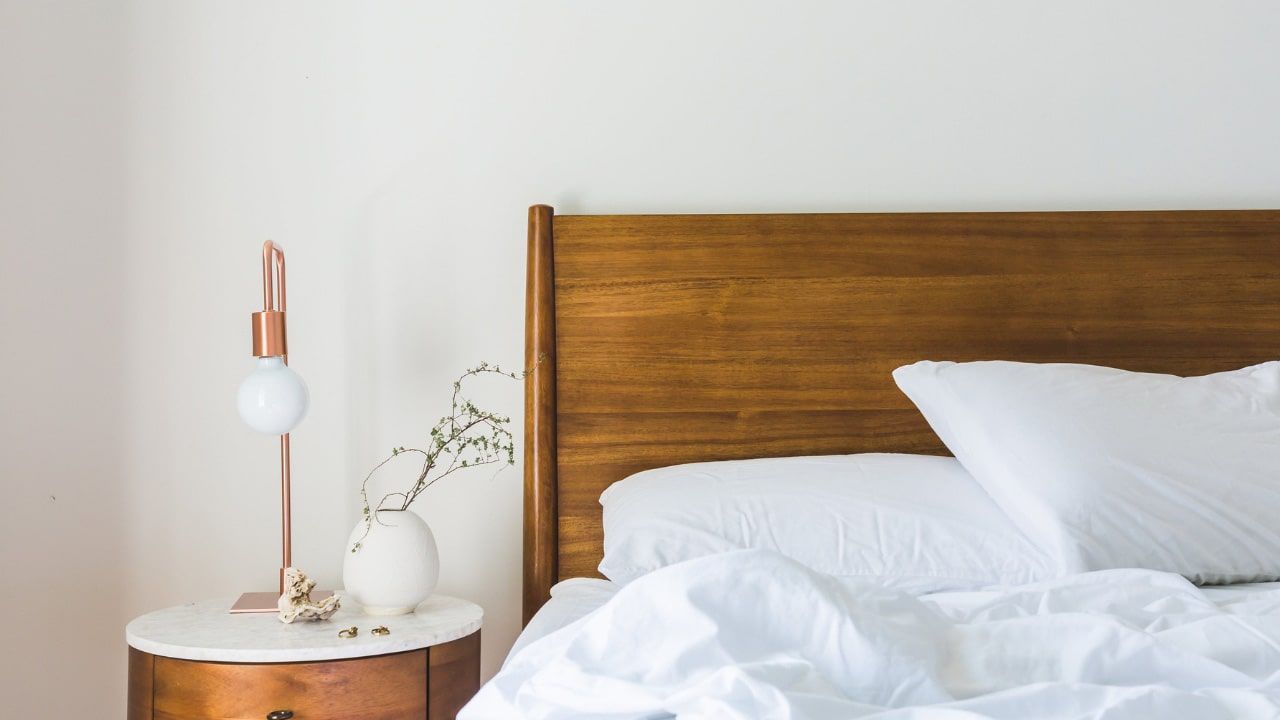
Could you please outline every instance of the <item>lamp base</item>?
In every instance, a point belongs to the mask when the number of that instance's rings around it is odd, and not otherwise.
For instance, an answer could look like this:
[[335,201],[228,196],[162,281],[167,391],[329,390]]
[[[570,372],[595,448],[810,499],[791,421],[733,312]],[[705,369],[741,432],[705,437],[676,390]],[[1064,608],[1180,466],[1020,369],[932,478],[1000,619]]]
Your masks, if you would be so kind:
[[[228,611],[232,614],[263,613],[274,613],[279,611],[278,604],[281,594],[276,592],[248,592],[241,595]],[[332,591],[317,591],[311,591],[310,600],[317,602],[333,595]]]

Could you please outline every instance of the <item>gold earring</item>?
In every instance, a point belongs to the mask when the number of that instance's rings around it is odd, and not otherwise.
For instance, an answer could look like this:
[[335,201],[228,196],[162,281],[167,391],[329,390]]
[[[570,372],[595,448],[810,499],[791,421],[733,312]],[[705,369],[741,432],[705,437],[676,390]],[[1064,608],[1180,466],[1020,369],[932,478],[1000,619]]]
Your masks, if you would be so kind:
[[390,635],[390,630],[384,626],[379,626],[371,630],[372,634],[381,636]]
[[353,638],[357,636],[358,632],[358,627],[352,626],[349,628],[338,631],[338,636],[344,638]]

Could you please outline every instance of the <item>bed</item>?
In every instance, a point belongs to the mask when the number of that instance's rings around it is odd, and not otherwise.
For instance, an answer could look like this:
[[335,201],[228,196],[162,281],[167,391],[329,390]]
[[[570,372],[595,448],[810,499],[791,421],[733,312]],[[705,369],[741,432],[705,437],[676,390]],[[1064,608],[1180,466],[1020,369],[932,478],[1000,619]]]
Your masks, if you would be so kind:
[[[1280,211],[1079,212],[700,215],[559,215],[542,204],[529,210],[526,349],[525,474],[523,614],[527,624],[548,601],[556,583],[573,578],[597,578],[604,545],[599,497],[612,483],[640,471],[688,463],[770,457],[889,453],[945,455],[948,450],[910,400],[888,379],[895,368],[926,358],[1081,363],[1184,376],[1221,372],[1280,358]],[[569,624],[617,593],[603,579],[565,584],[558,591],[570,606],[537,634]],[[1273,584],[1212,591],[1224,605],[1255,597],[1268,608],[1280,598]],[[973,599],[948,598],[958,608]]]

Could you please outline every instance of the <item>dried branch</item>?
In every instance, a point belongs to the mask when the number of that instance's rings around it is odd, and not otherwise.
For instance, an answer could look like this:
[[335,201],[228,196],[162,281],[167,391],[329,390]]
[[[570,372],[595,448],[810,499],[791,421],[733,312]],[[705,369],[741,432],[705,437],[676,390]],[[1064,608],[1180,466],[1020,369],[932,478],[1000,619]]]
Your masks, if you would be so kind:
[[[521,372],[512,372],[484,363],[467,370],[453,383],[450,412],[433,426],[426,448],[397,447],[367,474],[361,485],[362,514],[365,530],[350,551],[357,552],[370,531],[378,511],[385,509],[407,510],[424,491],[440,480],[461,470],[499,463],[514,465],[514,438],[508,427],[511,421],[509,417],[483,410],[462,395],[463,384],[468,378],[483,374],[494,374],[520,380],[531,374],[544,359],[540,356],[534,366]],[[394,459],[407,454],[422,455],[422,462],[414,482],[408,489],[383,495],[376,504],[370,504],[368,491],[370,482],[375,474]],[[389,500],[396,499],[391,508],[385,507]]]

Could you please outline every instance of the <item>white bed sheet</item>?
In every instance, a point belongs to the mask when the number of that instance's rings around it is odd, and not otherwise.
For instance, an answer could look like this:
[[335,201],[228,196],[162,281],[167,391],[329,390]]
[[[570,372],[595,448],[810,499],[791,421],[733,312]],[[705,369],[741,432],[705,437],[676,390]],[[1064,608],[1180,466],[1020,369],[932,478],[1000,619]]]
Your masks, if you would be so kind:
[[659,570],[620,588],[601,581],[575,581],[559,586],[554,603],[529,629],[500,672],[460,715],[461,720],[621,718],[952,718],[1240,718],[1280,718],[1280,583],[1198,589],[1177,575],[1141,570],[1115,570],[1081,574],[1021,587],[915,596],[817,574],[773,552],[741,551],[690,561]]
[[551,588],[551,597],[535,615],[520,634],[508,655],[508,659],[514,656],[529,644],[577,621],[603,605],[617,592],[618,586],[611,581],[594,578],[572,578],[560,582]]
[[[508,658],[515,655],[526,646],[581,619],[605,604],[619,590],[619,585],[608,580],[596,578],[571,578],[556,584],[551,591],[551,597],[535,615],[521,633],[508,654]],[[1268,582],[1205,587],[1199,588],[1210,601],[1223,608],[1243,609],[1251,604],[1262,603],[1269,607],[1274,606],[1280,596],[1280,582]],[[939,593],[935,595],[924,595],[921,599],[936,599],[944,602],[949,593]]]

